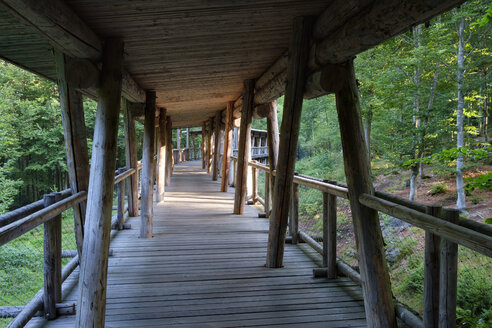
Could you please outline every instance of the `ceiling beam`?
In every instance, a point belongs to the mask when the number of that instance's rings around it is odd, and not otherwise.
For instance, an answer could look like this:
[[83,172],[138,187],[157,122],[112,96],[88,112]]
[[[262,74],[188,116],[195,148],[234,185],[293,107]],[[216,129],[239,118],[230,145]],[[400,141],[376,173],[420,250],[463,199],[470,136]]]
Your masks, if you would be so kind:
[[[103,42],[95,32],[88,26],[83,21],[63,0],[0,0],[0,3],[14,16],[19,19],[21,23],[25,24],[31,27],[50,43],[53,47],[76,60],[79,59],[85,59],[90,61],[97,66],[102,54]],[[124,97],[133,102],[145,102],[145,92],[133,79],[128,72],[124,71],[122,79],[122,93]],[[89,89],[87,93],[92,94]]]

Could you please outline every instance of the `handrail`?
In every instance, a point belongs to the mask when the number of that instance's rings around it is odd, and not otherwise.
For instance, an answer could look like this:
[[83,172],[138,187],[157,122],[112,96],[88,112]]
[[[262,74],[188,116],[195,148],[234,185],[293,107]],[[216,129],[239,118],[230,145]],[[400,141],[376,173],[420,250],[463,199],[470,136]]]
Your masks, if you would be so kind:
[[131,168],[121,173],[116,176],[115,175],[114,183],[115,185],[125,179],[129,177],[135,173],[136,173],[137,170],[133,168]]

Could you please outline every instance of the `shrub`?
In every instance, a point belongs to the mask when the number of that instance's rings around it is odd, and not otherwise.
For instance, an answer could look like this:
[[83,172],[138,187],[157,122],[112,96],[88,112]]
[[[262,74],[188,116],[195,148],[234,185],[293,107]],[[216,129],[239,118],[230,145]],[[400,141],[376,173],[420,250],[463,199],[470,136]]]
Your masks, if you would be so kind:
[[448,189],[448,187],[446,184],[442,183],[437,183],[432,186],[428,193],[432,195],[441,194],[446,193]]

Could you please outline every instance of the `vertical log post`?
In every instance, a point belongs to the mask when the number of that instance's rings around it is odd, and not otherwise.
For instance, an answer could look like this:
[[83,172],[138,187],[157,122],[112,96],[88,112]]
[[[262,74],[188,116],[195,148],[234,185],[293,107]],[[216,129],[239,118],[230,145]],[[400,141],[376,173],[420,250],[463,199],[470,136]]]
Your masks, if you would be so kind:
[[166,154],[167,150],[167,142],[166,119],[166,112],[167,112],[165,108],[160,108],[159,121],[159,145],[158,160],[157,191],[157,201],[160,202],[164,200],[165,190],[166,164],[167,158]]
[[218,111],[215,116],[214,127],[215,140],[213,164],[213,174],[212,179],[213,181],[217,181],[219,173],[220,167],[220,155],[221,133],[221,113],[222,112]]
[[166,116],[166,125],[165,129],[166,135],[166,153],[165,176],[165,186],[169,186],[171,185],[173,154],[172,131],[172,121],[170,117],[171,116]]
[[290,218],[289,227],[289,233],[292,238],[292,244],[296,244],[300,241],[298,236],[299,234],[298,222],[299,216],[299,185],[296,183],[292,183],[291,203],[291,207],[289,213],[289,220]]
[[270,210],[270,175],[268,171],[265,171],[265,198],[264,203],[265,201],[264,208],[265,216],[268,217]]
[[[55,319],[57,315],[56,312],[56,303],[61,301],[61,284],[62,282],[61,277],[62,265],[61,261],[62,241],[61,237],[62,233],[61,226],[61,215],[58,215],[44,224],[44,292],[43,296],[44,310],[44,315],[46,319]],[[59,195],[52,193],[50,194],[44,195],[44,208],[54,204],[60,199]]]
[[[441,242],[440,265],[439,288],[439,328],[452,328],[456,327],[456,313],[457,291],[457,278],[458,256],[458,245],[455,243],[442,238]],[[443,209],[441,218],[452,223],[457,223],[459,216],[459,210]]]
[[176,163],[178,163],[182,162],[181,149],[181,130],[182,129],[178,128],[176,130],[176,138],[177,150],[177,154]]
[[236,176],[236,180],[234,204],[234,214],[242,215],[244,211],[244,205],[246,200],[247,184],[248,157],[250,152],[250,140],[252,117],[254,105],[254,87],[255,81],[251,79],[244,81],[243,99],[241,117],[239,142],[238,145],[238,152]]
[[76,314],[75,327],[103,327],[105,319],[107,274],[112,208],[112,197],[114,189],[114,176],[116,163],[117,145],[117,133],[121,94],[121,89],[123,62],[123,40],[116,38],[111,38],[106,40],[103,53],[102,69],[98,94],[98,108],[95,122],[94,135],[87,203],[87,217],[80,269],[78,307]]
[[233,111],[234,103],[235,102],[231,101],[227,103],[226,114],[226,119],[224,135],[224,149],[222,167],[221,192],[227,192],[228,188],[229,172],[230,164],[231,158],[230,160],[232,149],[232,145]]
[[213,118],[209,118],[208,122],[207,137],[207,174],[211,174],[212,172],[213,151],[213,126],[214,118],[212,117]]
[[270,268],[279,268],[283,266],[283,257],[286,231],[288,219],[289,207],[291,200],[291,188],[293,179],[301,117],[302,105],[305,83],[306,70],[309,48],[309,42],[314,19],[310,17],[296,17],[294,24],[294,33],[291,41],[285,97],[279,147],[277,171],[275,182],[271,217],[270,224],[266,266]]
[[[126,168],[137,168],[137,154],[136,139],[135,120],[132,113],[129,109],[127,105],[127,101],[122,99],[122,105],[124,116],[125,141]],[[138,172],[129,177],[128,194],[128,206],[129,216],[134,217],[139,215],[138,194]]]
[[[125,222],[124,218],[125,206],[125,179],[124,179],[118,183],[116,187],[117,191],[117,218],[118,230],[123,230],[124,228]],[[118,168],[118,174],[120,174],[126,171],[124,168],[120,168],[119,170]]]
[[396,327],[396,319],[390,281],[384,253],[384,245],[377,211],[361,205],[358,199],[361,194],[375,194],[371,179],[370,170],[370,164],[364,140],[358,95],[352,59],[344,65],[340,66],[339,82],[336,92],[336,102],[344,159],[344,165],[351,209],[358,251],[366,317],[368,326],[373,327]]
[[146,91],[146,100],[144,126],[143,155],[142,156],[142,175],[141,188],[142,192],[141,201],[141,213],[140,238],[152,238],[153,222],[153,195],[154,173],[154,135],[156,104],[156,95],[155,91]]
[[202,127],[202,133],[201,131],[202,139],[202,150],[202,169],[205,169],[206,167],[206,128],[206,122],[203,122]]
[[[441,242],[441,237],[427,231],[425,233],[425,250],[424,273],[424,304],[423,317],[424,327],[438,327],[439,319],[439,286],[440,264]],[[442,217],[442,207],[438,206],[429,206],[425,209],[427,214],[437,217]]]
[[[273,199],[273,190],[275,183],[275,177],[273,173],[276,169],[277,165],[279,141],[278,122],[276,104],[276,102],[272,102],[268,104],[270,108],[267,118],[267,139],[268,151],[269,175],[269,197]],[[266,212],[267,217],[270,217],[271,211],[271,206],[268,206],[268,212]],[[270,202],[270,198],[268,201]]]
[[[55,50],[55,60],[57,73],[58,87],[60,97],[61,113],[64,135],[66,152],[67,164],[70,186],[73,194],[83,190],[87,192],[89,181],[89,165],[85,121],[82,97],[80,93],[68,85],[65,67],[66,60],[64,54]],[[84,227],[86,208],[86,202],[81,202],[73,207],[76,240],[78,253],[80,258],[83,245]]]
[[258,172],[256,167],[252,167],[252,201],[253,205],[257,200],[258,188],[258,176],[257,172]]
[[327,268],[327,279],[334,279],[337,277],[336,260],[336,225],[337,221],[336,202],[336,196],[323,192],[323,267]]

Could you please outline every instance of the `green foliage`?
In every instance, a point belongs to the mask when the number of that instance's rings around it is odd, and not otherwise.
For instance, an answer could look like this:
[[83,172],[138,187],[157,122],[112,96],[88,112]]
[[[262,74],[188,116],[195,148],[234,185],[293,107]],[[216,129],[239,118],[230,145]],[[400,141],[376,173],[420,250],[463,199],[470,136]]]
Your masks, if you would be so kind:
[[461,326],[472,327],[490,327],[492,324],[492,300],[489,295],[492,295],[492,281],[488,272],[483,267],[473,268],[475,267],[464,266],[459,273],[458,278],[457,303],[457,320],[461,322]]
[[448,189],[448,186],[444,183],[437,183],[433,185],[432,185],[431,189],[428,192],[429,194],[434,195],[446,193]]
[[490,172],[485,174],[481,174],[475,177],[470,177],[464,180],[468,183],[465,185],[465,189],[470,193],[472,193],[475,189],[492,191],[492,172]]

